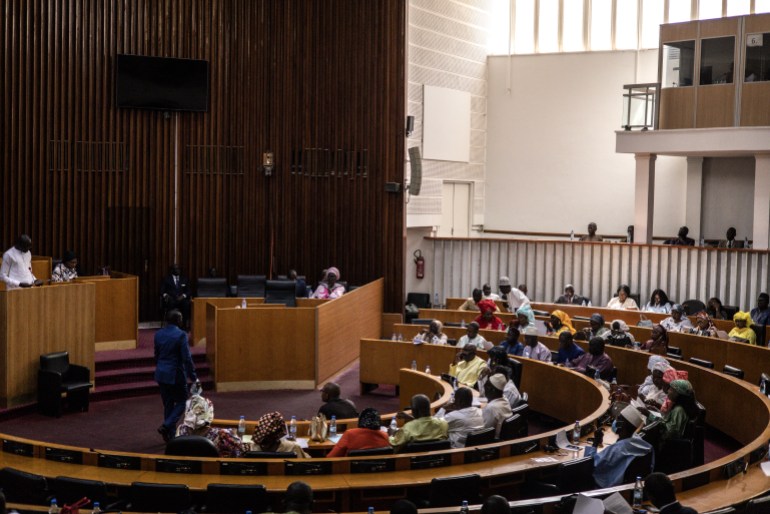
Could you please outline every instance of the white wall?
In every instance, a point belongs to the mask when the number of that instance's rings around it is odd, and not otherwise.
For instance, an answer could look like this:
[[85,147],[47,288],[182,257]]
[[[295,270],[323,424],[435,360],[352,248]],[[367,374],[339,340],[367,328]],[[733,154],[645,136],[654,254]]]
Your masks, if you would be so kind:
[[742,240],[746,237],[752,240],[753,224],[754,184],[754,171],[755,161],[753,157],[743,158],[705,158],[703,165],[703,184],[701,217],[704,236],[708,239],[724,239],[727,228],[731,226],[735,227],[737,231],[737,239]]
[[[615,131],[621,128],[623,84],[657,81],[657,50],[640,52],[638,62],[636,52],[602,52],[517,56],[511,57],[511,92],[507,91],[508,57],[490,57],[488,61],[488,129],[485,210],[485,229],[557,232],[585,232],[586,225],[593,220],[598,224],[600,233],[624,234],[633,217],[635,163],[632,155],[615,154]],[[686,162],[684,158],[657,157],[654,235],[674,234],[684,221]]]

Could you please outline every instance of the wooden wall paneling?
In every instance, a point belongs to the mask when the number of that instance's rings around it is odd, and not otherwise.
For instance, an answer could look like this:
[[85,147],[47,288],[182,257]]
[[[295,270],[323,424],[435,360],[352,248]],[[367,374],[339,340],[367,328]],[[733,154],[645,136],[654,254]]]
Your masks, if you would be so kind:
[[702,86],[698,86],[696,113],[696,128],[723,127],[734,126],[733,120],[735,107],[734,99],[736,86],[734,84],[718,84]]

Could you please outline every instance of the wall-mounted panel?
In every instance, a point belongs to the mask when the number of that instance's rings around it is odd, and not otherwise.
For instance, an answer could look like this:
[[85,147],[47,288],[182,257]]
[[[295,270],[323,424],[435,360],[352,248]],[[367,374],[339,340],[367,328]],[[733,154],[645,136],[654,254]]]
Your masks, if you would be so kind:
[[665,88],[660,91],[660,116],[659,129],[673,129],[694,128],[695,91],[695,87],[679,87],[675,88]]

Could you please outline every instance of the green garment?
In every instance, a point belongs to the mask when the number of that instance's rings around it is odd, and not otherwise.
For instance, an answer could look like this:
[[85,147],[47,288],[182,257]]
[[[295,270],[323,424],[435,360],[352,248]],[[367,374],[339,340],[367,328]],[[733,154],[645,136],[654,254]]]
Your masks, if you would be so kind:
[[664,429],[661,435],[661,441],[683,437],[689,418],[685,410],[682,406],[677,405],[663,417],[663,421]]
[[389,439],[390,444],[395,447],[401,447],[413,441],[422,441],[448,439],[448,424],[445,420],[430,416],[414,419],[408,422],[392,436]]

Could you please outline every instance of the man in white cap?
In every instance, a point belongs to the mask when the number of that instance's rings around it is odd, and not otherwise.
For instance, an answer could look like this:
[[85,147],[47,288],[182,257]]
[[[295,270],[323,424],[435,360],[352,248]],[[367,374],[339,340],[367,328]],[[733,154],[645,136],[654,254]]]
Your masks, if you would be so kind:
[[500,372],[491,376],[484,385],[484,393],[488,401],[482,411],[482,415],[484,423],[484,428],[495,427],[495,437],[499,438],[501,427],[504,421],[513,414],[510,404],[507,399],[503,397],[503,392],[508,381],[507,377]]
[[[630,405],[624,408],[613,423],[612,429],[618,436],[617,442],[598,452],[596,447],[586,447],[585,456],[593,455],[594,461],[594,480],[600,488],[612,487],[623,483],[623,479],[627,468],[635,458],[645,456],[654,451],[650,443],[635,435],[636,431],[644,424],[645,418],[638,409]],[[646,476],[652,470],[654,463],[653,461],[650,470],[642,474]]]
[[508,312],[516,312],[517,309],[522,306],[530,303],[530,301],[526,294],[519,289],[512,287],[509,277],[505,276],[501,276],[498,283],[500,294],[499,296]]
[[536,327],[527,327],[524,331],[524,338],[525,346],[522,355],[524,357],[545,362],[551,362],[552,356],[551,351],[543,343],[538,341],[538,332]]

